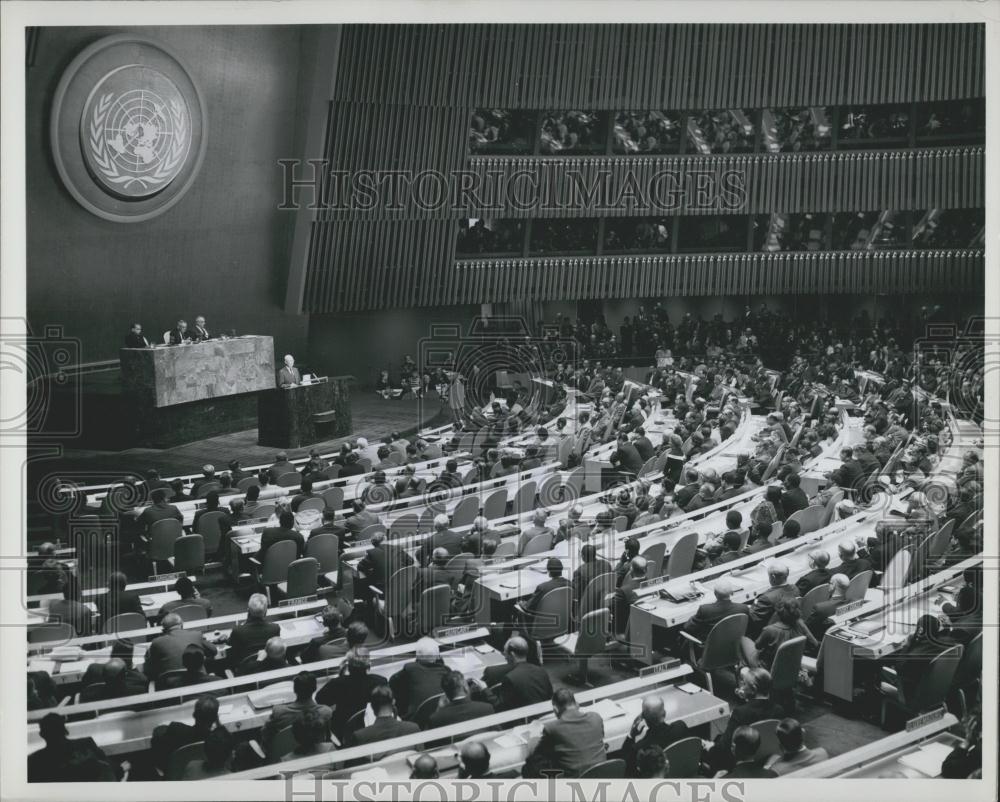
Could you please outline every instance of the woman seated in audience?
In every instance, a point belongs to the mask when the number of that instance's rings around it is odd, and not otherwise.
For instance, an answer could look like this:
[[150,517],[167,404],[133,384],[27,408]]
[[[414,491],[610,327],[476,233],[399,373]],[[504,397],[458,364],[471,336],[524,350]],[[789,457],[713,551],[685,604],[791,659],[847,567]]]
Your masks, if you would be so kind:
[[787,640],[801,636],[806,637],[808,646],[818,647],[818,642],[802,620],[799,599],[795,597],[779,599],[775,606],[776,620],[764,627],[755,642],[744,636],[740,639],[740,647],[743,658],[749,668],[764,668],[770,670],[777,650]]
[[782,489],[780,485],[771,485],[766,489],[765,497],[752,511],[750,515],[751,524],[755,525],[766,523],[772,524],[782,519],[780,518],[782,506],[781,501]]

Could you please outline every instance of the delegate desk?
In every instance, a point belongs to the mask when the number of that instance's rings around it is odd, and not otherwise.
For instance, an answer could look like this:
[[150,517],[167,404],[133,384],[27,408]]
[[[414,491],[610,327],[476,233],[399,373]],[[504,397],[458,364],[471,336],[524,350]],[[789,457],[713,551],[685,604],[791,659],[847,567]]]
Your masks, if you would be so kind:
[[247,335],[228,339],[215,339],[200,343],[137,349],[120,349],[121,378],[131,420],[121,422],[139,445],[163,447],[207,436],[241,430],[254,411],[257,392],[275,387],[274,341],[268,336]]
[[[253,684],[276,679],[284,681],[254,690],[234,693],[221,697],[219,715],[221,723],[231,730],[238,732],[260,728],[270,715],[272,706],[293,701],[292,679],[299,671],[323,667],[328,669],[339,668],[342,658],[315,664],[306,664],[231,680],[222,680],[191,687],[63,708],[59,711],[70,715],[88,711],[102,713],[111,707],[118,710],[114,715],[99,715],[97,719],[74,720],[67,724],[70,738],[91,736],[107,754],[129,754],[146,749],[150,746],[152,731],[156,726],[174,721],[191,722],[195,699],[176,705],[129,712],[129,708],[136,708],[158,700],[226,691],[239,684]],[[469,678],[480,678],[485,668],[505,663],[505,658],[490,646],[479,646],[472,649],[462,649],[444,653],[442,658],[448,666]],[[408,659],[373,665],[370,672],[388,679],[412,660]],[[28,732],[28,752],[34,751],[44,745],[38,730],[36,711],[32,711]],[[372,655],[373,661],[381,655],[377,650]]]
[[350,434],[352,425],[349,384],[353,376],[335,376],[312,381],[287,388],[281,387],[270,389],[258,395],[258,445],[284,448],[299,448],[305,445]]

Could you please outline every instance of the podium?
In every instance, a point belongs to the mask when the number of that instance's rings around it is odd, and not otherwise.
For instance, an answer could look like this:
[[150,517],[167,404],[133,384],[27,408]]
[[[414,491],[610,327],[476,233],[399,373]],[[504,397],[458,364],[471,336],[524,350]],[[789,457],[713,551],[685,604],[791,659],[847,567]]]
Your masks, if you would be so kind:
[[299,448],[318,442],[350,434],[352,425],[350,405],[349,384],[353,376],[334,376],[291,387],[268,390],[258,393],[258,445],[282,448]]

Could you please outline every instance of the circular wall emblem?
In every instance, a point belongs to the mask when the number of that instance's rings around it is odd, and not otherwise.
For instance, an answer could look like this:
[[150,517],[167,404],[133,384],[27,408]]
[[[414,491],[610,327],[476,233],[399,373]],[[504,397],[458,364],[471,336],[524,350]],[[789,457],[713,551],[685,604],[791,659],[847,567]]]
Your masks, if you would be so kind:
[[66,188],[83,207],[106,219],[123,222],[137,222],[156,216],[177,202],[195,179],[205,151],[206,116],[202,97],[190,74],[176,56],[154,40],[125,34],[106,37],[86,48],[68,67],[56,89],[50,130],[54,160]]

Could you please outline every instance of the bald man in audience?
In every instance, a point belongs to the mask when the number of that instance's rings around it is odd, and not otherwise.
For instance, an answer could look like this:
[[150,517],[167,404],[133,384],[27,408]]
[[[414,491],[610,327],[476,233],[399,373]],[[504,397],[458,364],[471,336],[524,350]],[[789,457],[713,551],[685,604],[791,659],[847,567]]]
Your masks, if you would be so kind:
[[788,583],[789,566],[784,561],[776,560],[768,566],[768,576],[770,588],[757,596],[750,608],[750,625],[747,632],[752,632],[755,637],[771,619],[774,614],[778,599],[790,599],[799,596],[796,587]]
[[287,646],[280,637],[276,636],[269,639],[265,644],[263,649],[255,655],[251,655],[254,659],[246,658],[238,664],[236,671],[237,675],[246,675],[285,668],[290,665],[287,653]]
[[832,574],[828,568],[830,560],[829,552],[822,549],[817,549],[810,552],[808,558],[811,570],[796,582],[796,589],[799,596],[803,596],[816,587],[827,584]]
[[696,638],[704,642],[712,628],[723,619],[731,615],[739,614],[750,615],[750,610],[748,605],[732,602],[731,597],[735,589],[734,584],[727,576],[713,582],[713,592],[715,596],[715,602],[706,603],[699,606],[695,613],[683,626],[684,631]]
[[471,779],[475,780],[488,779],[511,779],[518,776],[517,770],[510,770],[506,772],[490,772],[491,755],[487,747],[479,741],[466,741],[459,750],[459,779]]
[[432,534],[425,538],[417,553],[418,562],[424,566],[428,565],[434,551],[439,548],[444,548],[451,557],[461,553],[461,536],[449,529],[450,520],[446,514],[441,513],[435,516],[433,524],[434,530]]
[[845,574],[837,573],[832,575],[829,582],[830,594],[829,599],[816,604],[805,622],[807,626],[817,640],[822,640],[823,636],[832,623],[831,617],[836,613],[837,608],[845,603],[846,592],[850,582],[849,578]]
[[840,564],[833,569],[834,572],[846,575],[849,579],[853,579],[856,575],[864,571],[872,570],[871,564],[866,558],[858,556],[856,543],[852,540],[845,540],[839,544],[838,549],[840,560]]
[[551,547],[552,543],[553,533],[552,529],[546,526],[548,515],[547,510],[540,508],[535,510],[532,516],[532,525],[522,529],[518,542],[518,556],[523,555],[526,546],[536,537],[548,537],[547,546],[546,550]]
[[405,665],[402,669],[391,676],[389,681],[398,709],[405,719],[412,719],[421,704],[429,698],[441,694],[441,680],[450,671],[441,658],[438,644],[430,638],[424,637],[416,643],[416,660]]
[[419,755],[414,762],[412,771],[410,777],[411,780],[424,780],[437,779],[439,776],[438,764],[435,758],[427,753]]
[[234,667],[247,657],[259,651],[269,639],[279,636],[281,631],[278,624],[267,620],[268,603],[266,595],[257,593],[252,595],[248,601],[246,622],[236,626],[232,630],[229,637],[229,656],[230,666]]
[[658,695],[648,695],[643,698],[641,712],[634,720],[629,732],[621,748],[621,756],[625,760],[627,776],[636,776],[636,758],[639,750],[652,746],[662,750],[679,740],[688,736],[688,726],[682,721],[668,722],[666,708],[662,697]]
[[[519,636],[512,636],[504,644],[503,653],[506,661],[504,665],[487,667],[484,671],[482,682],[478,684],[481,697],[492,703],[499,712],[549,700],[553,691],[548,672],[539,665],[528,662],[529,644],[525,639]],[[486,693],[487,689],[496,685],[500,685],[495,694]]]
[[149,679],[155,681],[162,672],[184,668],[182,657],[187,646],[194,646],[202,650],[208,659],[214,658],[217,653],[216,647],[205,639],[201,632],[194,630],[183,630],[183,620],[175,613],[169,613],[162,621],[163,634],[153,640],[147,652],[144,665],[144,672]]

